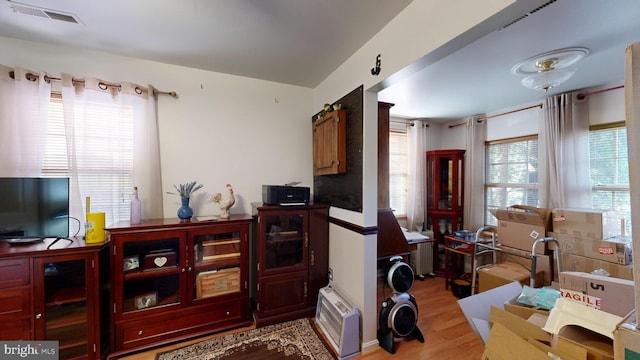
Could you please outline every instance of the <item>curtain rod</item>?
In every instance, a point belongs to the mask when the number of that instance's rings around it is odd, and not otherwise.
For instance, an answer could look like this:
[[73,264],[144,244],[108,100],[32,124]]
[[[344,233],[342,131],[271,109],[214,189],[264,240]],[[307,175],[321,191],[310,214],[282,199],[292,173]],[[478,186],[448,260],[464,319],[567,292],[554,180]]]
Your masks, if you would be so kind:
[[[174,91],[162,91],[155,89],[153,90],[154,96],[159,94],[164,95],[169,95],[175,98],[179,95]],[[99,87],[104,90],[107,88],[121,88],[121,85],[117,84],[112,84],[100,82]],[[26,73],[25,76],[27,80],[32,81],[36,81],[40,76],[36,74],[30,73]],[[61,81],[61,78],[53,77],[46,75],[45,74],[44,78],[46,82],[55,81]],[[86,81],[82,80],[77,80],[73,79],[72,82],[75,85],[84,85]],[[142,88],[136,87],[135,89],[136,93],[141,94],[142,92]],[[15,80],[15,75],[14,71],[10,71],[10,77]]]
[[[405,124],[409,126],[414,126],[415,121],[422,121],[420,120],[415,120],[417,119],[412,120],[406,119],[390,119],[390,122]],[[429,124],[423,122],[423,126],[425,127],[429,127]]]
[[[476,121],[481,122],[488,119],[500,116],[511,114],[513,113],[531,109],[537,107],[542,108],[543,104],[541,103],[536,105],[535,105],[518,109],[486,117],[481,117],[477,119],[476,120]],[[466,122],[464,123],[460,123],[452,125],[449,125],[448,128],[451,128],[461,126],[466,124]]]
[[582,100],[586,97],[592,95],[608,91],[617,89],[624,88],[624,85],[620,85],[620,86],[613,87],[596,91],[584,94],[580,93],[577,95],[577,99]]
[[[542,108],[543,104],[542,103],[536,105],[515,110],[486,117],[479,118],[476,120],[481,121],[492,118],[513,113],[538,107]],[[586,93],[580,93],[576,96],[578,100],[582,100],[588,96],[597,94],[608,91],[617,89],[624,88],[624,84],[619,86],[613,87],[592,92]],[[449,128],[457,127],[458,126],[465,125],[465,123],[458,123],[460,124],[449,125]]]

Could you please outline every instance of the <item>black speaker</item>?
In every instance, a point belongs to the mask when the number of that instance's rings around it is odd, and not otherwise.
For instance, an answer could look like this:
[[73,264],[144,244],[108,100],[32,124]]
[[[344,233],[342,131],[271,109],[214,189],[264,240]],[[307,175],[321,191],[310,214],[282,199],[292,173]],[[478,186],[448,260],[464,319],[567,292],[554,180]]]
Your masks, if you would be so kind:
[[411,336],[417,339],[421,342],[424,342],[424,338],[421,332],[416,325],[418,318],[418,308],[414,296],[408,293],[413,284],[414,278],[414,273],[412,268],[401,259],[400,255],[390,258],[390,264],[387,268],[386,273],[386,284],[392,289],[393,293],[390,297],[383,302],[379,317],[379,328],[377,332],[377,336],[380,346],[393,355],[395,352],[395,347],[394,338]]
[[409,291],[413,285],[414,277],[414,272],[410,265],[402,261],[400,256],[390,258],[391,263],[386,272],[386,283],[391,288],[394,293],[404,293]]

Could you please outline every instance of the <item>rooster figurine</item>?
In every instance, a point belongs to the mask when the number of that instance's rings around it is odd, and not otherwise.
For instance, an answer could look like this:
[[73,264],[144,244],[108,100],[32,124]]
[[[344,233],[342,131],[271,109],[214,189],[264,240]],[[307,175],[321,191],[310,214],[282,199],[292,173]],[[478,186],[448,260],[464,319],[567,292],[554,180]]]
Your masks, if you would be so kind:
[[226,185],[229,193],[229,197],[223,200],[221,193],[214,194],[211,198],[212,202],[217,203],[221,209],[221,213],[220,218],[223,219],[227,219],[230,217],[230,213],[229,209],[235,204],[235,200],[233,188],[230,184]]

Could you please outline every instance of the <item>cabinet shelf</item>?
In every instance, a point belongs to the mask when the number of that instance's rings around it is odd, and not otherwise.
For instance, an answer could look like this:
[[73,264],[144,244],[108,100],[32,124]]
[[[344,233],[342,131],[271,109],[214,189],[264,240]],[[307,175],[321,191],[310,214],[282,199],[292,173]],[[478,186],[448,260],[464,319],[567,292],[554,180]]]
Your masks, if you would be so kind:
[[87,346],[86,326],[86,322],[82,324],[77,324],[71,327],[60,328],[52,329],[47,329],[47,337],[51,339],[59,339],[59,348],[62,352],[62,350],[82,346],[85,350]]
[[302,242],[303,239],[301,237],[297,236],[296,237],[292,237],[273,239],[267,239],[266,242],[267,245],[272,244],[283,243],[298,242]]
[[155,304],[148,307],[142,308],[138,308],[136,302],[136,297],[125,298],[123,302],[123,312],[127,313],[137,311],[147,311],[151,309],[156,309],[160,307],[179,304],[180,298],[179,292],[169,295],[160,300],[158,300]]
[[45,304],[47,307],[83,301],[86,301],[86,289],[83,287],[73,287],[71,288],[62,288],[57,290],[50,296],[46,300]]
[[180,272],[179,266],[173,266],[160,269],[141,269],[137,271],[128,272],[124,274],[124,280],[130,280],[146,278],[150,278],[160,276],[175,274]]
[[63,328],[74,325],[78,325],[86,323],[87,315],[87,311],[86,304],[84,302],[65,306],[59,306],[48,308],[48,316],[46,322],[46,327],[48,330],[52,329]]
[[236,256],[238,257],[217,260],[205,261],[200,262],[195,264],[195,269],[197,272],[223,268],[235,267],[240,266],[240,256]]

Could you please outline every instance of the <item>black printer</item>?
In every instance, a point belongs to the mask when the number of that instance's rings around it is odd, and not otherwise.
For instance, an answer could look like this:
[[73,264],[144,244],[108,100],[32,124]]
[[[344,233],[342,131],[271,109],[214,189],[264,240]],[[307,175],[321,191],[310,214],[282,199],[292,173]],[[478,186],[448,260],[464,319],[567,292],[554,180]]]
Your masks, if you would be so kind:
[[305,187],[281,185],[262,185],[262,200],[265,205],[306,205],[309,203],[310,193],[310,187]]

